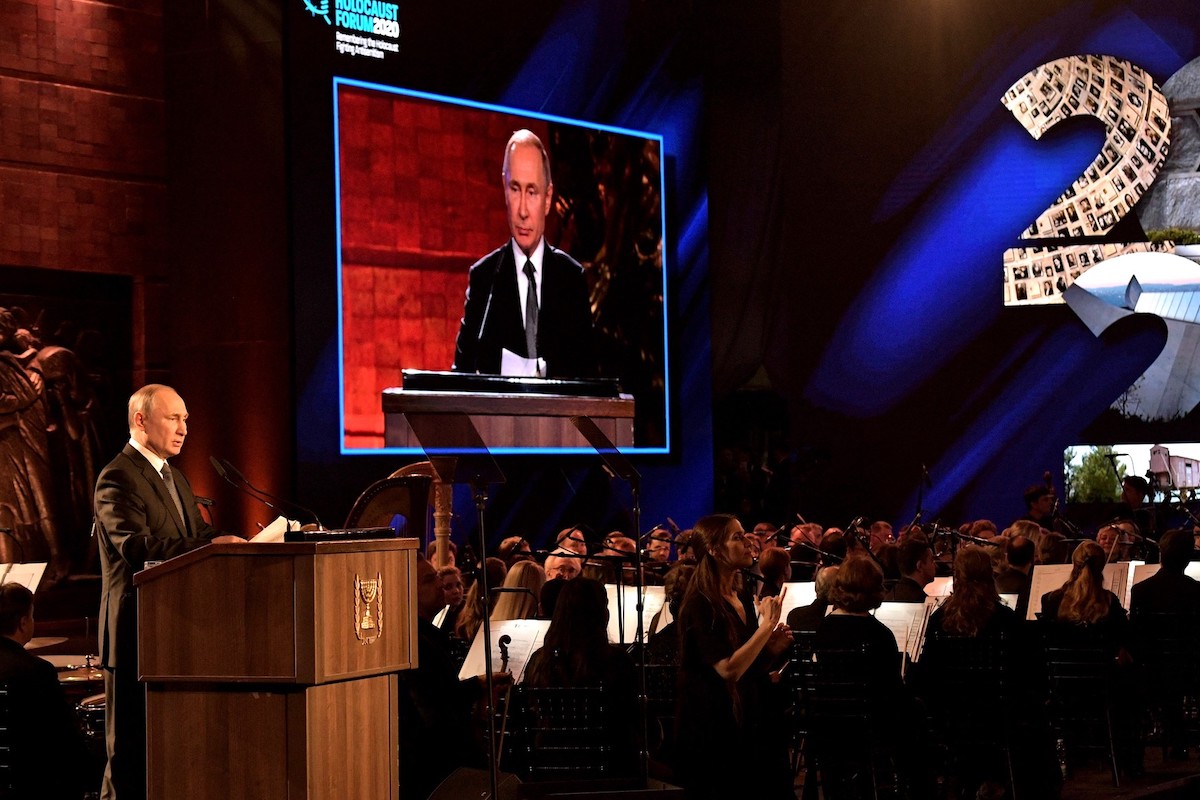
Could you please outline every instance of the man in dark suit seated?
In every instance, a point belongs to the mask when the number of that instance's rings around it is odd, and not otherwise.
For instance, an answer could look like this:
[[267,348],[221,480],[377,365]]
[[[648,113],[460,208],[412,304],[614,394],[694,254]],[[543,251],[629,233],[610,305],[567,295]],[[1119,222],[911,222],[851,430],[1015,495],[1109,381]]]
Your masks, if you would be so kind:
[[501,375],[502,350],[532,361],[539,376],[582,379],[596,375],[591,308],[587,284],[581,265],[566,253],[545,242],[545,222],[552,205],[553,187],[548,154],[540,139],[529,130],[516,131],[506,145],[502,173],[511,240],[470,267],[464,311],[457,338],[453,371]]
[[1006,556],[1008,564],[997,576],[995,581],[998,592],[1002,594],[1017,594],[1018,598],[1015,610],[1019,619],[1025,619],[1031,587],[1031,576],[1035,552],[1035,547],[1031,539],[1017,534],[1006,542]]
[[87,754],[77,722],[61,688],[55,669],[50,663],[27,652],[24,648],[32,638],[34,629],[33,594],[21,584],[10,583],[0,586],[0,681],[8,691],[1,713],[8,740],[2,743],[11,748],[7,756],[11,794],[0,783],[0,797],[39,798],[43,800],[78,800],[88,788],[85,784]]
[[936,576],[936,562],[931,548],[927,542],[917,538],[907,538],[899,545],[898,560],[901,573],[901,577],[886,600],[892,602],[924,603],[926,597],[924,589]]
[[1164,534],[1159,542],[1161,567],[1156,574],[1134,585],[1131,594],[1131,613],[1162,613],[1167,612],[1200,613],[1200,583],[1185,574],[1185,569],[1190,561],[1194,545],[1191,532],[1172,530]]
[[94,501],[94,535],[98,544],[102,576],[100,612],[100,658],[105,672],[107,765],[101,794],[102,800],[141,800],[146,797],[145,691],[137,675],[137,599],[132,576],[152,560],[165,560],[211,543],[243,543],[244,539],[217,531],[200,516],[191,486],[180,470],[171,467],[167,461],[180,453],[189,428],[186,403],[170,386],[150,384],[133,393],[128,404],[129,443],[98,475]]
[[816,598],[813,603],[795,608],[790,611],[787,618],[787,624],[792,630],[803,631],[815,631],[828,612],[829,604],[829,589],[833,579],[838,570],[838,566],[831,566],[820,569],[817,573],[815,581]]
[[1161,565],[1158,573],[1132,586],[1130,606],[1134,632],[1135,658],[1146,666],[1147,683],[1153,703],[1162,713],[1163,732],[1171,757],[1178,759],[1186,757],[1183,715],[1183,697],[1198,686],[1195,677],[1195,637],[1200,634],[1200,583],[1183,573],[1193,552],[1193,537],[1190,531],[1169,530],[1159,540]]

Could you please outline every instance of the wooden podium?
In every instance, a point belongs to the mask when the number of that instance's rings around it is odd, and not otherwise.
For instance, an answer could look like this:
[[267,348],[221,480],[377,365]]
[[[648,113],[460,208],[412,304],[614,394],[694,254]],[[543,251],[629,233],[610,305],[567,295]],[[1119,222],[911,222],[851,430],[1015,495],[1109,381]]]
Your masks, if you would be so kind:
[[134,577],[138,593],[139,674],[147,689],[147,736],[148,796],[157,800],[230,800],[344,800],[348,798],[398,798],[397,680],[394,673],[416,664],[415,538],[348,542],[210,545],[141,572]]
[[571,417],[584,416],[591,418],[610,440],[622,448],[634,445],[634,398],[624,394],[613,398],[552,395],[424,391],[417,391],[400,388],[386,388],[382,394],[382,406],[385,419],[384,443],[386,447],[417,447],[421,445],[405,417],[406,413],[432,414],[463,413],[468,415],[486,445],[491,449],[519,447],[581,448],[591,452],[587,442],[571,423]]

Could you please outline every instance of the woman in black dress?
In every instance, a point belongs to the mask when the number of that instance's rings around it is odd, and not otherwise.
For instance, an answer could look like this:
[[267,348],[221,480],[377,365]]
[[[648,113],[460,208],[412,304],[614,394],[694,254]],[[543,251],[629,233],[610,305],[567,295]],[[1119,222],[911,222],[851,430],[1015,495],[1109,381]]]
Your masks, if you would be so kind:
[[675,776],[691,798],[794,798],[783,724],[784,691],[780,685],[770,679],[773,664],[786,650],[791,640],[790,630],[780,622],[781,597],[764,597],[756,604],[743,585],[741,571],[752,565],[751,552],[740,522],[730,515],[710,515],[695,524],[697,567],[680,610],[681,654],[679,703],[677,716],[679,749]]

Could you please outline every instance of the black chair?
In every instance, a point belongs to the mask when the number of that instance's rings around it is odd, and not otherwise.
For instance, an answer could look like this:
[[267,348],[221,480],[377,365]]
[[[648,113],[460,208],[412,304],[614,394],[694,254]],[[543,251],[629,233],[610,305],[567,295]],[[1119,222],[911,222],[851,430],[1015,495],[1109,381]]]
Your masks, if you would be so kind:
[[1113,645],[1094,630],[1082,626],[1042,621],[1040,625],[1047,674],[1050,702],[1048,708],[1053,729],[1061,742],[1060,759],[1065,774],[1073,769],[1080,755],[1090,753],[1099,753],[1110,761],[1114,787],[1120,786],[1113,717],[1116,667]]
[[[921,676],[918,692],[932,718],[934,730],[946,755],[946,776],[971,796],[982,781],[1005,782],[1013,800],[1017,797],[1013,750],[1017,722],[1014,704],[1017,700],[1012,643],[1008,636],[980,637],[955,636],[941,632],[931,632],[925,643],[918,668],[911,672]],[[970,699],[969,706],[963,704],[966,697]]]
[[[811,796],[810,782],[814,787],[819,783],[823,797],[833,799],[847,798],[880,797],[882,792],[892,791],[899,784],[892,752],[883,731],[877,730],[875,712],[876,698],[871,695],[870,659],[868,647],[841,650],[821,650],[805,660],[803,652],[792,651],[797,655],[788,668],[793,669],[800,715],[797,730],[803,741],[803,756],[808,769],[805,784],[805,795]],[[815,773],[818,782],[811,782]]]
[[[564,782],[612,779],[629,774],[624,753],[619,749],[610,726],[609,700],[603,687],[538,688],[516,686],[510,698],[508,729],[512,732],[508,750],[513,761],[507,766],[521,774],[523,780]],[[632,753],[636,761],[636,748]]]
[[0,683],[0,800],[15,799],[13,780],[14,763],[13,765],[12,738],[13,733],[11,727],[12,713],[8,686]]
[[1146,687],[1146,696],[1158,730],[1164,757],[1173,749],[1182,748],[1194,743],[1199,732],[1197,708],[1200,703],[1200,614],[1174,612],[1140,613],[1135,610],[1132,620],[1135,652],[1141,684]]

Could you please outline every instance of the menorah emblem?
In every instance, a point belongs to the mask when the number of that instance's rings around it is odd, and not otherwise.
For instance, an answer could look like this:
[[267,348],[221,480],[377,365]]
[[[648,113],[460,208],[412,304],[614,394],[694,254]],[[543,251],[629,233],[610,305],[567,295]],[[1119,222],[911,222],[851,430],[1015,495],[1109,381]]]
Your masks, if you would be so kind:
[[382,634],[383,619],[382,600],[382,577],[378,572],[375,579],[362,580],[356,572],[354,579],[354,622],[356,636],[362,644],[370,644]]

